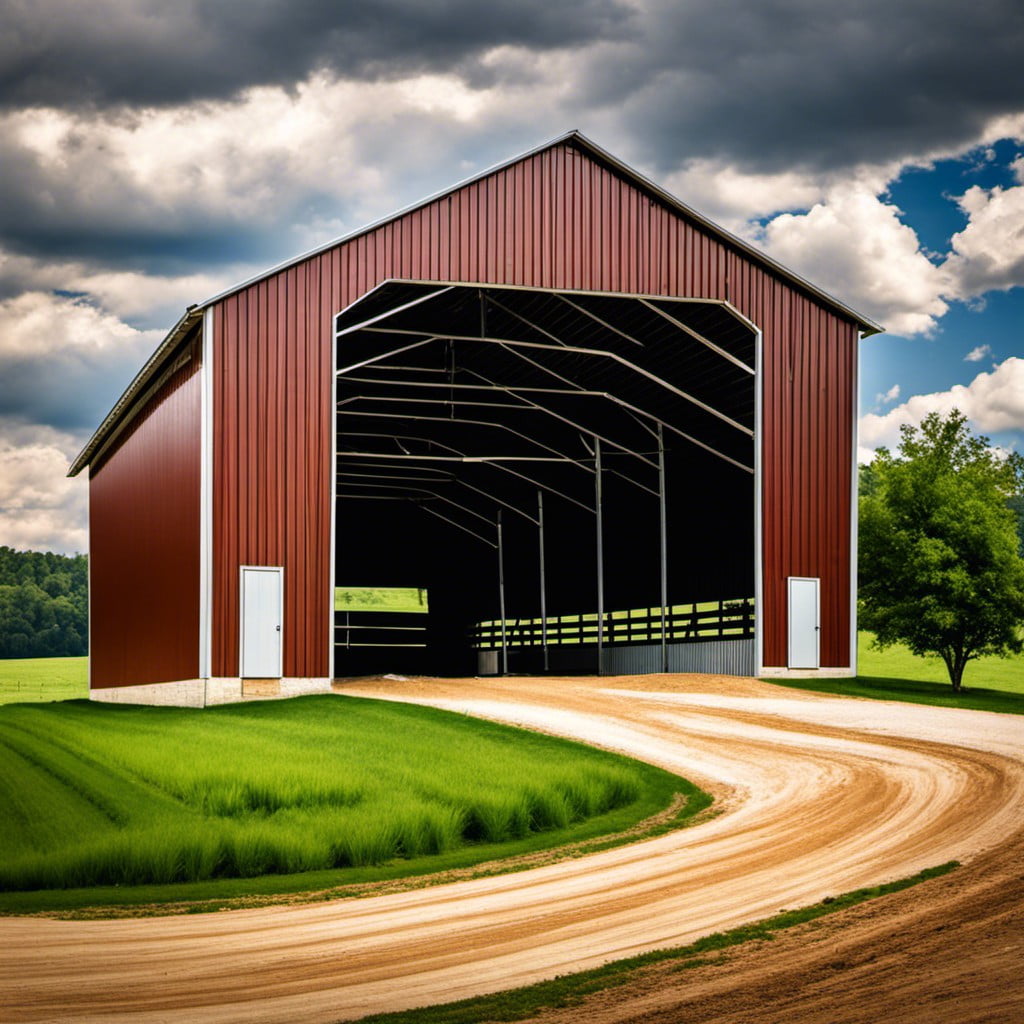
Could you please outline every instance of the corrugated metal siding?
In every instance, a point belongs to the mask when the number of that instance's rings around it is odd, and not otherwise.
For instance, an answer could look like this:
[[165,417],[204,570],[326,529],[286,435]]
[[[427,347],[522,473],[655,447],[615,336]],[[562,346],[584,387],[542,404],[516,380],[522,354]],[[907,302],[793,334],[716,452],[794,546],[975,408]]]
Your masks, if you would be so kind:
[[331,494],[332,316],[387,278],[455,280],[552,288],[606,290],[727,299],[764,330],[764,658],[767,665],[785,665],[785,578],[793,574],[822,578],[822,665],[849,665],[849,494],[852,441],[852,385],[856,356],[856,327],[657,201],[567,143],[525,159],[224,299],[216,306],[215,482],[214,674],[237,675],[238,564],[283,564],[286,584],[285,673],[324,676],[328,666]]
[[[749,676],[755,673],[755,642],[751,639],[738,640],[720,640],[692,643],[674,643],[667,646],[669,672]],[[603,658],[604,675],[656,674],[662,672],[662,650],[660,644],[643,644],[605,647]],[[597,647],[593,644],[552,646],[549,650],[549,669],[555,673],[580,674],[597,672]],[[509,652],[510,672],[540,673],[540,652],[535,649]],[[495,675],[500,674],[501,650],[482,650],[477,653],[478,674]]]
[[[667,644],[668,666],[670,672],[703,673],[743,676],[753,675],[755,671],[755,642],[751,639],[739,640],[720,640],[695,643]],[[662,654],[660,644],[606,648],[604,655],[605,674],[649,674],[662,672]]]
[[294,677],[327,676],[328,589],[330,548],[330,504],[334,487],[330,464],[332,417],[329,325],[330,289],[308,263],[230,297],[217,306],[214,322],[214,578],[212,670],[214,676],[238,675],[239,565],[284,566],[284,675]]
[[200,387],[198,345],[192,345],[192,359],[163,384],[102,459],[93,464],[90,471],[90,575],[91,609],[90,662],[92,688],[124,686],[197,678],[198,672],[199,631]]

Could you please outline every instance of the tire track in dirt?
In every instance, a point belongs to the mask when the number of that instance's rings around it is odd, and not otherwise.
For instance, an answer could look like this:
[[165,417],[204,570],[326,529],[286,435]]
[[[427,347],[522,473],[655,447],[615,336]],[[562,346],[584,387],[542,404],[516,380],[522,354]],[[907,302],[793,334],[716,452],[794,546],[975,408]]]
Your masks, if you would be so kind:
[[[714,791],[724,812],[702,825],[641,843],[523,872],[364,899],[167,918],[90,921],[0,918],[0,1002],[5,1020],[326,1021],[453,999],[534,981],[658,947],[673,946],[864,885],[887,881],[951,859],[998,864],[1020,845],[1024,817],[1024,718],[819,697],[745,680],[700,675],[601,679],[367,681],[346,686],[346,692],[420,701],[563,734],[638,756],[683,774]],[[613,1001],[603,1008],[609,1020],[630,1019],[628,1004]],[[674,1012],[656,998],[665,986],[639,1015]]]

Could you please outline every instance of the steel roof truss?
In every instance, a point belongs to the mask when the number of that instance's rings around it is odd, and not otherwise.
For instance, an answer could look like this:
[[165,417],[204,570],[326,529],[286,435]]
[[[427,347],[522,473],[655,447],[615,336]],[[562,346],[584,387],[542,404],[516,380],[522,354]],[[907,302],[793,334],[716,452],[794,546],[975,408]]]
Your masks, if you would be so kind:
[[[421,494],[430,496],[455,507],[486,523],[491,523],[490,519],[471,508],[457,501],[430,488],[414,487],[403,485],[378,484],[374,486],[380,490],[390,490],[399,491],[409,494]],[[359,486],[355,484],[351,486]]]
[[[504,424],[487,420],[470,420],[462,418],[455,420],[448,417],[440,417],[405,415],[400,418],[429,422],[466,424],[492,427],[503,430],[540,448],[558,455],[566,454],[558,449],[545,444]],[[384,418],[396,418],[394,414],[365,412],[357,410],[346,410],[344,415]],[[368,401],[401,401],[401,399],[371,396],[361,396]],[[437,400],[418,400],[418,404],[447,404]],[[519,406],[485,406],[491,408],[507,408],[519,411]],[[578,467],[589,473],[594,472],[583,463],[576,463]],[[392,436],[390,435],[361,435],[353,433],[349,436]],[[484,403],[459,403],[463,404],[486,404]],[[345,436],[343,431],[339,436]]]
[[629,342],[642,348],[645,347],[644,343],[622,330],[607,322],[596,314],[568,298],[563,294],[556,294],[556,298],[569,305],[584,315],[590,318],[610,331],[619,335]]
[[[499,463],[481,463],[491,469],[496,469],[525,481],[533,486],[538,487],[588,512],[593,513],[593,509],[548,483]],[[371,434],[364,431],[353,431],[351,436],[358,437],[384,437],[394,440],[414,440],[429,444],[435,444],[442,449],[458,454],[458,450],[431,437],[420,437],[413,434]],[[388,419],[418,419],[415,417],[409,417],[398,414]],[[369,413],[368,416],[385,416],[386,414]]]
[[335,318],[336,338],[353,332],[369,328],[374,324],[387,319],[416,306],[429,301],[455,289],[457,285],[449,285],[440,289],[414,299],[361,322],[339,330],[337,328],[337,320],[340,314]]
[[[568,395],[610,399],[606,392],[498,385],[481,374],[463,368],[463,372],[468,372],[487,382],[486,384],[436,384],[429,382],[401,381],[390,381],[386,383],[396,386],[461,389],[483,391],[491,390],[509,394],[523,402],[528,408],[546,413],[584,433],[595,435],[594,431],[537,403],[532,402],[522,397],[519,392]],[[605,442],[644,462],[652,468],[656,468],[656,462],[611,439],[602,437]],[[409,399],[418,404],[435,404],[452,405],[448,399]],[[366,400],[402,402],[402,398],[386,396],[357,396]],[[365,378],[349,378],[356,383],[379,383]],[[501,404],[493,406],[487,403],[475,403],[494,408],[518,408]],[[531,440],[518,432],[512,431],[519,436]],[[535,441],[539,446],[554,450]]]
[[[579,346],[564,345],[555,351],[610,359],[646,378],[675,395],[698,407],[749,437],[753,437],[753,430],[653,373],[610,351]],[[552,346],[543,343],[501,338],[472,336],[446,333],[443,339],[480,344],[493,344],[505,347],[509,346],[552,351]],[[338,371],[339,376],[353,369],[424,344],[442,336],[436,335],[404,348],[400,348]],[[384,329],[383,333],[411,336],[419,336],[422,332],[404,329]],[[368,328],[367,331],[377,331],[377,328]]]
[[714,343],[695,330],[652,303],[644,299],[640,299],[641,304],[659,315],[720,356],[726,359],[751,375],[755,375],[755,369],[740,359]]
[[[603,396],[624,409],[642,417],[646,417],[691,443],[749,473],[754,473],[753,468],[721,452],[712,446],[694,437],[686,432],[649,412],[631,404],[613,394],[604,392]],[[511,353],[558,378],[564,380],[560,375],[520,353],[510,350]],[[465,369],[464,371],[485,380],[489,379],[476,371]]]
[[[360,473],[347,470],[337,472],[336,476],[351,479],[360,479],[394,481],[414,483],[451,484],[461,486],[482,496],[489,501],[499,505],[521,516],[535,525],[539,525],[539,519],[525,512],[517,506],[489,492],[470,484],[452,473],[433,477],[404,476],[397,474],[384,474]],[[416,467],[416,472],[438,472],[427,467]],[[385,465],[378,468],[387,468]]]

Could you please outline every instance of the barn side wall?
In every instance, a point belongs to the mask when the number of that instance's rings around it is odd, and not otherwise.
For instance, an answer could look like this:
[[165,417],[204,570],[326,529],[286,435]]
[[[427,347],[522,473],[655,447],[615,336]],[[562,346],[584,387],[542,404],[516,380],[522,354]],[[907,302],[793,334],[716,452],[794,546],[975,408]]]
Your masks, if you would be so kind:
[[850,493],[857,327],[646,193],[568,143],[532,156],[228,296],[216,305],[214,503],[213,675],[233,676],[238,672],[238,565],[285,566],[284,674],[317,678],[329,673],[333,401],[332,316],[387,278],[450,280],[564,289],[590,289],[728,300],[763,330],[763,661],[767,666],[786,664],[786,576],[821,577],[821,664],[830,667],[850,666]]
[[195,338],[172,358],[189,358],[158,389],[102,456],[90,468],[90,688],[97,690],[195,678],[198,674],[199,618],[200,350]]

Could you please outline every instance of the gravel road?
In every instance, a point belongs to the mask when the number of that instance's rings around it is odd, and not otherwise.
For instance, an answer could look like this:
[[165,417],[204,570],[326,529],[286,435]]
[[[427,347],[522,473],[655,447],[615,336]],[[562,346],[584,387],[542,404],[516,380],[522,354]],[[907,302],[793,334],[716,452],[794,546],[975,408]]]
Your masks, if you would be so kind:
[[781,1021],[797,1024],[848,1021],[1007,1021],[1024,1019],[1024,927],[1024,717],[825,697],[738,678],[675,675],[565,679],[367,680],[338,685],[339,692],[420,702],[556,733],[631,754],[683,774],[713,792],[723,813],[700,825],[641,843],[525,871],[363,899],[172,917],[98,921],[0,917],[0,1005],[4,1021],[336,1021],[511,987],[696,938],[955,859],[965,863],[954,875],[799,929],[753,951],[745,948],[722,965],[678,974],[655,971],[570,1013],[550,1013],[544,1020]]

